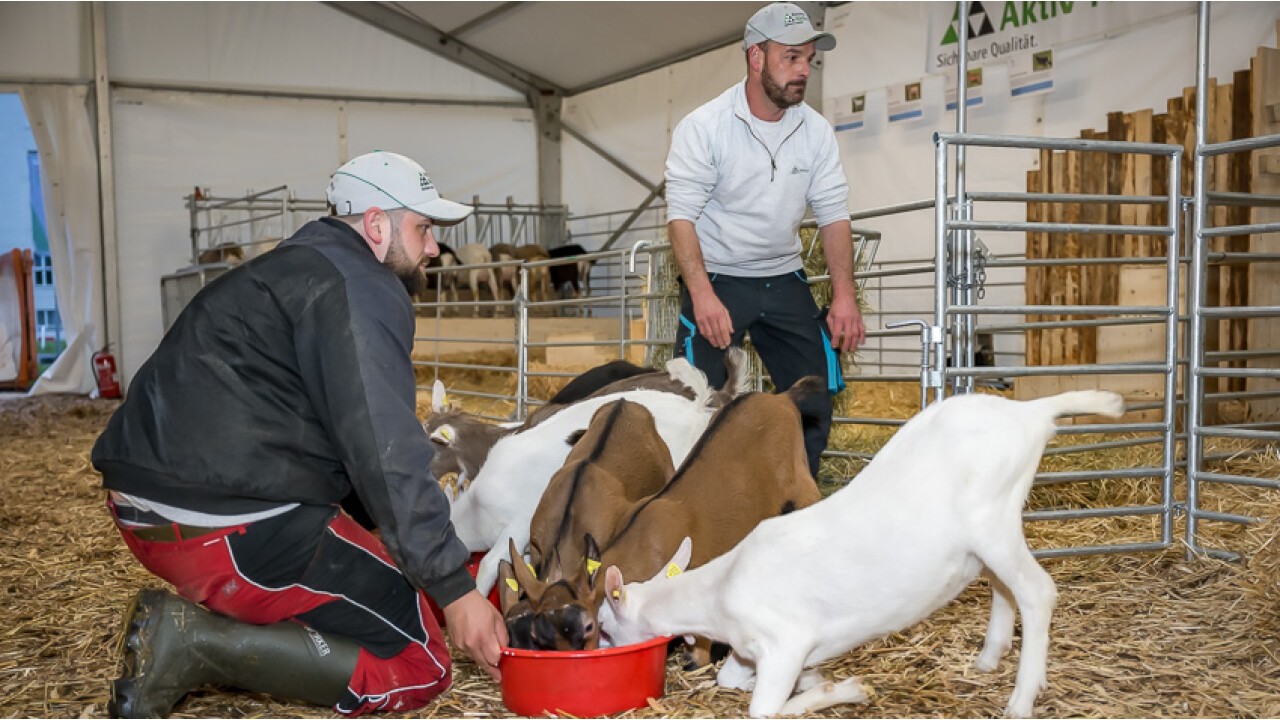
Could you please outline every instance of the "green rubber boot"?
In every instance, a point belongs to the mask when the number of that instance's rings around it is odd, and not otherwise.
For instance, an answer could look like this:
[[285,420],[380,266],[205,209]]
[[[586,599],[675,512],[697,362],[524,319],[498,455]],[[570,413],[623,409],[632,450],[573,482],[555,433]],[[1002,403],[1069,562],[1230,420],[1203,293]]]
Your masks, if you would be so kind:
[[121,649],[124,660],[124,674],[114,682],[107,712],[112,718],[164,718],[189,691],[204,685],[223,685],[318,705],[333,706],[344,696],[361,647],[349,638],[320,633],[301,624],[287,621],[265,626],[247,624],[215,614],[165,590],[148,589],[139,592],[127,611]]

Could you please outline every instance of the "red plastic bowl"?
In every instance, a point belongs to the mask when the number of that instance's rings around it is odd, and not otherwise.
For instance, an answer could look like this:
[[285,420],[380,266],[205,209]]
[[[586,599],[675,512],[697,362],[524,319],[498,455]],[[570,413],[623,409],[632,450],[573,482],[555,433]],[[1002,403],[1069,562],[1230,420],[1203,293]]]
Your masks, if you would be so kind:
[[[478,572],[480,562],[488,552],[473,552],[466,566],[473,579]],[[446,627],[444,616],[442,611],[431,598],[427,594],[427,602],[440,628]],[[491,603],[501,612],[501,608],[498,589],[496,582],[488,596]]]
[[536,717],[551,713],[561,713],[581,717],[599,716],[647,706],[648,698],[661,698],[665,691],[667,646],[670,637],[661,637],[629,646],[584,651],[538,651],[504,648],[500,662],[502,699],[508,709],[521,715]]

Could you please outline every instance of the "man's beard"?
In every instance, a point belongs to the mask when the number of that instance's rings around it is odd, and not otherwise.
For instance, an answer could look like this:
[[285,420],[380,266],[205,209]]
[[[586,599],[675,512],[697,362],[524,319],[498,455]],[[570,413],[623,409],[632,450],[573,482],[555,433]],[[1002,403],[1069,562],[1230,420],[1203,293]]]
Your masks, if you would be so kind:
[[402,237],[398,224],[393,223],[391,232],[390,243],[383,264],[395,273],[400,279],[411,296],[420,297],[426,289],[426,282],[425,275],[419,269],[420,263],[409,258],[404,248]]
[[767,97],[777,108],[784,109],[797,105],[803,101],[806,84],[805,80],[783,86],[778,85],[768,71],[767,60],[762,70],[762,85]]

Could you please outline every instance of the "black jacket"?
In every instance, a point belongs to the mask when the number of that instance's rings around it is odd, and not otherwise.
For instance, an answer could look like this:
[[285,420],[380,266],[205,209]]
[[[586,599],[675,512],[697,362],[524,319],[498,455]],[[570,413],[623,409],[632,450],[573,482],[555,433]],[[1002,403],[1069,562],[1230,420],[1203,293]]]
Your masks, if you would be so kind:
[[402,282],[374,256],[363,239],[343,222],[328,218],[309,223],[275,249],[225,274],[198,293],[133,379],[128,395],[93,448],[92,460],[108,488],[191,510],[225,514],[251,512],[287,502],[336,505],[353,488],[381,529],[383,542],[411,582],[429,592],[442,608],[476,586],[464,567],[469,553],[453,531],[447,499],[427,468],[434,452],[416,417],[416,385],[410,356],[415,326],[412,305]]

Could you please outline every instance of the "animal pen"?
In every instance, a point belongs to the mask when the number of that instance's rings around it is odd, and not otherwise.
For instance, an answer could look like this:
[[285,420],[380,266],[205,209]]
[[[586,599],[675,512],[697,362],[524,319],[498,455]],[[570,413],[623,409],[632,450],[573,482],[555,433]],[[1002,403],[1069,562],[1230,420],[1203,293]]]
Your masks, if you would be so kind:
[[[1197,84],[1178,112],[1150,125],[1182,133],[1144,137],[1145,116],[1109,118],[1108,132],[1072,139],[974,135],[958,110],[956,131],[935,138],[935,197],[852,214],[870,346],[848,371],[824,468],[828,491],[848,480],[919,406],[959,392],[999,392],[1022,398],[1076,388],[1118,389],[1128,395],[1130,414],[1116,423],[1068,423],[1046,455],[1026,514],[1028,539],[1060,588],[1049,653],[1049,684],[1036,705],[1043,716],[1135,717],[1280,716],[1277,602],[1280,598],[1280,531],[1270,490],[1280,488],[1277,438],[1280,223],[1280,109],[1280,50],[1261,49],[1250,76],[1253,132],[1246,140],[1216,133],[1208,73],[1208,7],[1200,4]],[[100,481],[87,456],[115,404],[56,397],[0,403],[0,475],[8,477],[0,520],[0,709],[5,716],[104,716],[110,678],[117,673],[120,614],[137,588],[157,584],[124,550],[102,506]],[[419,303],[415,363],[423,391],[439,376],[468,410],[502,420],[524,417],[578,370],[618,356],[655,364],[668,356],[676,322],[672,263],[652,221],[620,232],[626,246],[594,253],[593,290],[587,298],[530,298],[529,271],[561,260],[521,265],[516,297]],[[975,587],[929,619],[823,665],[828,677],[862,676],[875,692],[867,703],[824,710],[822,717],[992,716],[999,713],[1014,679],[1016,653],[988,675],[971,669],[985,628],[989,592]],[[227,241],[270,244],[298,226],[292,215],[319,212],[280,188],[248,198],[198,198],[207,218],[193,221],[193,256]],[[626,717],[743,717],[749,695],[716,687],[713,668],[690,672],[670,664],[665,697]],[[497,686],[463,656],[456,654],[454,688],[420,716],[508,717]],[[328,717],[331,712],[254,695],[194,692],[177,710],[183,716]],[[971,188],[964,166],[974,154],[1021,150],[1040,153],[1025,194]],[[887,262],[876,260],[880,219],[933,210],[933,258]],[[1026,253],[991,253],[984,242],[1005,232],[1025,237]],[[827,292],[818,251],[810,243],[805,258],[817,297]],[[1246,190],[1234,185],[1231,158],[1245,158],[1254,180]],[[499,203],[486,232],[522,227]],[[1026,294],[1024,304],[988,298],[999,289]],[[1005,342],[985,361],[981,339],[990,336]],[[901,298],[928,287],[930,308]],[[532,213],[519,232],[539,226],[543,216]],[[1009,220],[1009,207],[1025,211],[1025,220]],[[217,272],[195,279],[191,295]]]

